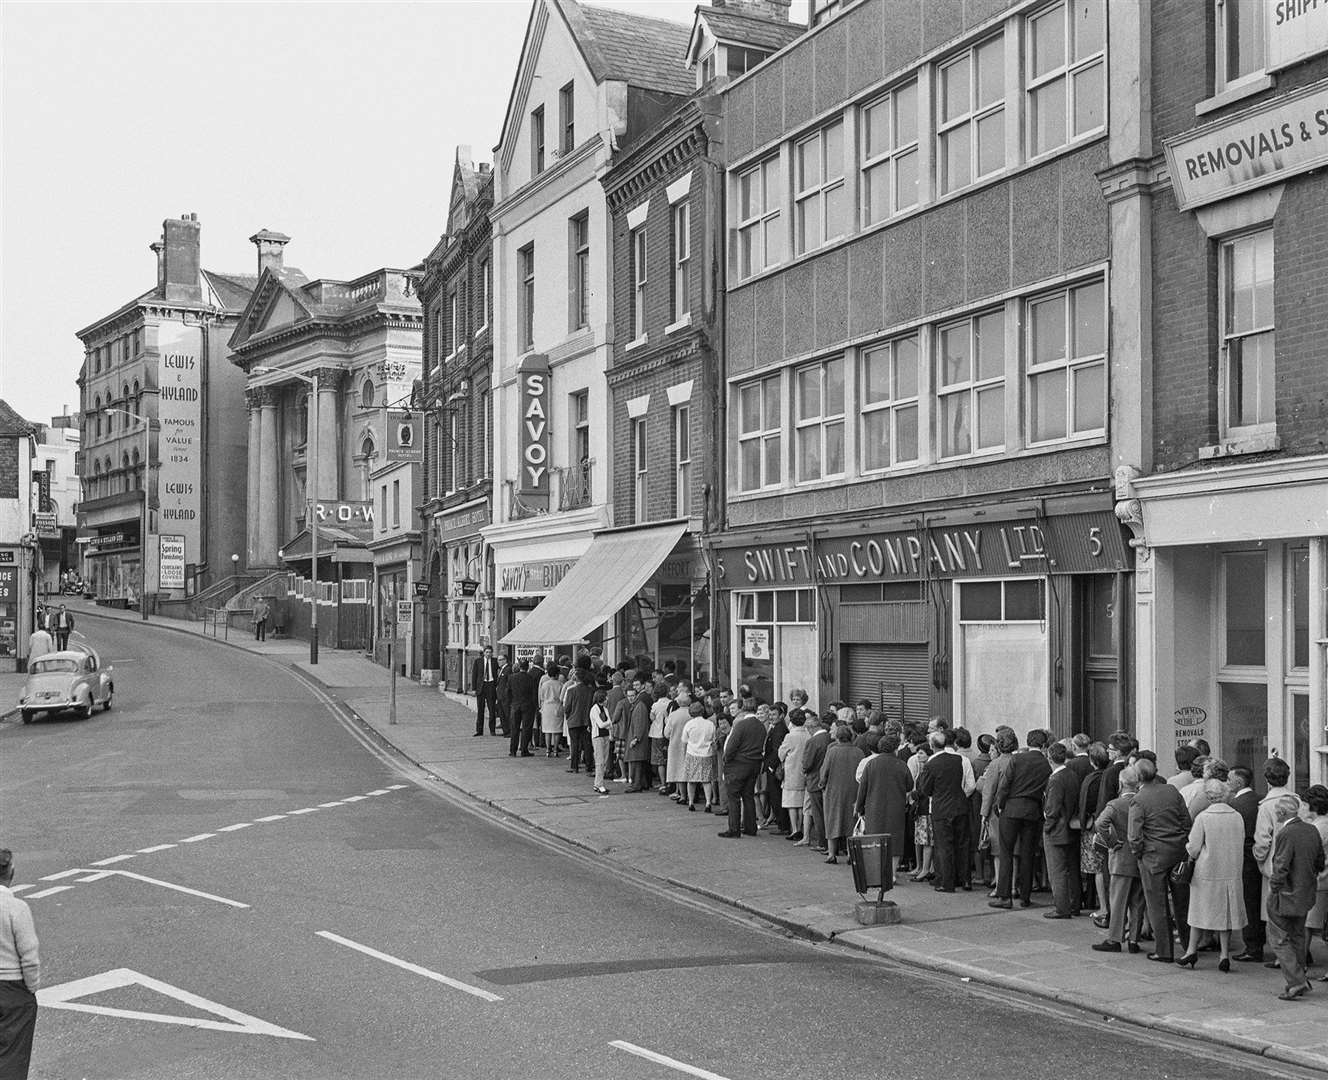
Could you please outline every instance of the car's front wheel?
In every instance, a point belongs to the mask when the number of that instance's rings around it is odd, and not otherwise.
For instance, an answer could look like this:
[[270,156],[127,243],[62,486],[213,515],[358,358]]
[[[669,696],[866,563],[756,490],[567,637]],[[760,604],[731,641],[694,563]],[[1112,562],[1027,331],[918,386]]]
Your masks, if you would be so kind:
[[95,705],[94,699],[89,691],[87,699],[79,707],[79,714],[82,719],[88,719],[92,717]]
[[113,690],[113,686],[107,688],[107,696],[103,704],[103,711],[110,711],[112,707]]
[[22,710],[21,713],[22,724],[29,724],[33,721],[35,714],[32,710]]

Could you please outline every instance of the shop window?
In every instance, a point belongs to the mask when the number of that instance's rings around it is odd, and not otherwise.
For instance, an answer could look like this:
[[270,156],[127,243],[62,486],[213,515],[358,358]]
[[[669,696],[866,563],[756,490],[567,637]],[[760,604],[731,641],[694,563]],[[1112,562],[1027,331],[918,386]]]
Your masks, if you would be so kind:
[[1264,551],[1233,551],[1222,554],[1222,594],[1224,613],[1224,647],[1223,664],[1227,667],[1263,667],[1266,662],[1266,592],[1265,573],[1266,557]]
[[1104,283],[1098,281],[1029,301],[1026,314],[1030,442],[1034,444],[1102,434],[1106,427],[1106,315]]
[[978,622],[1040,622],[1045,620],[1045,590],[1042,578],[1025,580],[963,582],[959,584],[959,618],[961,623]]
[[811,589],[787,589],[734,593],[736,662],[733,673],[735,683],[750,684],[757,699],[769,702],[785,696],[794,687],[809,688],[814,696],[817,684],[817,643],[815,591]]
[[862,113],[861,157],[862,161],[862,218],[864,225],[873,224],[918,204],[918,100],[916,80],[911,80],[864,107]]
[[1222,243],[1219,264],[1219,284],[1221,300],[1222,342],[1220,397],[1224,399],[1221,412],[1225,435],[1241,435],[1272,431],[1275,425],[1275,348],[1273,274],[1274,270],[1273,229],[1266,229]]
[[1266,64],[1266,53],[1264,24],[1270,0],[1213,0],[1215,11],[1215,89],[1219,92],[1262,75]]
[[829,125],[810,137],[797,142],[794,147],[795,197],[795,252],[800,254],[813,250],[844,234],[847,230],[843,122],[839,121]]
[[941,194],[959,190],[978,180],[1001,171],[1005,165],[1005,140],[1004,41],[1000,34],[964,52],[939,68],[937,89],[938,107],[937,155]]
[[1004,312],[997,311],[941,326],[938,333],[938,410],[941,457],[957,457],[1001,448],[1004,444],[1005,373]]
[[1269,757],[1268,726],[1268,689],[1264,683],[1221,682],[1219,686],[1220,734],[1218,754],[1224,761],[1250,763],[1255,767],[1256,781],[1262,788],[1261,764]]
[[739,403],[739,490],[746,492],[760,490],[780,484],[782,478],[781,413],[781,383],[779,375],[773,375],[744,385],[738,389]]
[[844,443],[844,414],[845,410],[844,363],[841,357],[826,362],[801,368],[794,373],[795,401],[795,454],[797,482],[813,481],[845,475]]
[[341,582],[341,603],[367,604],[368,594],[368,579],[346,579]]
[[737,178],[736,220],[738,277],[746,278],[782,262],[784,255],[784,239],[781,212],[783,200],[779,157],[772,157],[739,174]]
[[913,335],[863,352],[860,395],[862,468],[867,471],[889,468],[894,465],[917,462],[920,458],[919,435],[919,348],[917,335]]
[[1105,126],[1105,13],[1103,0],[1066,0],[1031,16],[1027,22],[1028,155],[1034,158]]

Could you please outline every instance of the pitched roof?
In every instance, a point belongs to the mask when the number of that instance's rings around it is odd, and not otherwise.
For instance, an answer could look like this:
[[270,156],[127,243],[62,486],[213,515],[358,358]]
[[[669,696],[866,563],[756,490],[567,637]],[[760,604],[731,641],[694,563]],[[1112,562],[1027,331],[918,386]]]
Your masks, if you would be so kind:
[[573,0],[556,0],[568,23],[596,80],[622,81],[637,87],[686,96],[695,90],[695,78],[684,65],[690,31],[689,25],[607,8],[580,4]]
[[228,312],[238,313],[243,310],[257,285],[258,279],[257,275],[223,273],[204,269],[203,271],[222,306]]
[[777,51],[803,35],[807,28],[801,24],[772,19],[736,11],[711,7],[697,7],[697,17],[705,21],[714,37],[722,41]]
[[8,436],[17,435],[27,435],[35,432],[35,426],[22,418],[9,404],[0,398],[0,435]]

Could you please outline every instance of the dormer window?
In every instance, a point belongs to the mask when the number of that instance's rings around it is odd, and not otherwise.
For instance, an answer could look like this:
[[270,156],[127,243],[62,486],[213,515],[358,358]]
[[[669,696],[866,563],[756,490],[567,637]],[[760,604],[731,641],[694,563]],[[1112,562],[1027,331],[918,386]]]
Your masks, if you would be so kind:
[[725,45],[727,75],[732,79],[741,76],[766,59],[771,53],[762,50],[747,48],[735,45]]
[[699,79],[698,88],[703,87],[715,79],[716,69],[716,54],[717,50],[713,50],[702,58],[699,68]]

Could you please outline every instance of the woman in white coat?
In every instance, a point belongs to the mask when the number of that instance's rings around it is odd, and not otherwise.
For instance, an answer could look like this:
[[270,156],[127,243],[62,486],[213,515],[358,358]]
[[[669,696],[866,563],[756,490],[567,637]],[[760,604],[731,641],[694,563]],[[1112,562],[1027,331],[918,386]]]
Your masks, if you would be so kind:
[[788,716],[789,731],[778,750],[778,756],[784,771],[782,783],[782,805],[789,813],[791,831],[787,839],[796,843],[803,839],[803,809],[805,798],[805,784],[803,770],[804,751],[811,738],[805,727],[805,713],[800,709],[792,709]]
[[1195,967],[1203,930],[1215,931],[1220,945],[1219,971],[1230,971],[1230,938],[1232,929],[1244,928],[1246,921],[1242,876],[1245,829],[1242,816],[1225,801],[1229,792],[1227,782],[1212,778],[1203,781],[1203,794],[1211,804],[1194,819],[1186,851],[1194,863],[1188,914],[1190,933],[1188,949],[1176,962],[1180,966]]
[[558,757],[560,752],[560,739],[563,733],[564,715],[562,700],[564,685],[564,677],[561,669],[552,664],[549,670],[540,680],[537,693],[542,731],[546,739],[546,757]]

